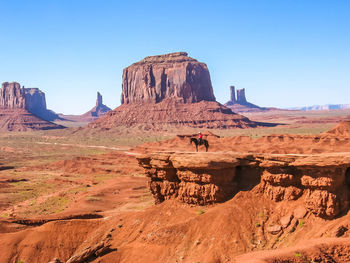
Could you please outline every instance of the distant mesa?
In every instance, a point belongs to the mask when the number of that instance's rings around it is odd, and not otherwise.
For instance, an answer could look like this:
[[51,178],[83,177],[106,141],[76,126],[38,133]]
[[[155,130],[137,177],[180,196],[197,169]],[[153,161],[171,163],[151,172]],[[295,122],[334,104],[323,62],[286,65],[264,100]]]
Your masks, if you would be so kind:
[[241,113],[248,112],[256,112],[272,110],[277,110],[277,108],[272,108],[260,107],[247,101],[244,88],[240,89],[237,90],[237,96],[236,98],[235,86],[230,86],[230,101],[229,101],[223,105],[230,108],[231,109],[235,112]]
[[254,122],[243,116],[234,113],[228,108],[217,102],[214,95],[209,72],[206,64],[200,62],[190,57],[184,52],[179,52],[162,55],[147,57],[140,61],[131,65],[123,70],[121,105],[94,122],[88,125],[92,128],[99,128],[108,129],[116,127],[120,125],[128,126],[139,125],[152,128],[158,128],[164,125],[182,125],[199,128],[211,128],[256,127],[264,124]]
[[0,94],[0,107],[8,109],[17,109],[19,108],[28,110],[31,113],[47,121],[52,121],[60,118],[58,115],[52,111],[47,109],[46,104],[46,100],[44,92],[37,88],[27,88],[21,87],[19,83],[15,82],[10,83],[8,82],[4,82],[1,89]]
[[329,110],[337,110],[350,109],[350,104],[327,104],[325,105],[318,105],[299,107],[295,107],[287,108],[290,110],[295,110],[308,111],[312,111]]
[[49,121],[59,118],[58,115],[46,108],[45,94],[37,88],[21,88],[20,84],[16,82],[8,83],[10,82],[4,82],[0,90],[0,130],[17,131],[21,131],[41,129],[53,129],[64,128],[63,126],[55,124]]

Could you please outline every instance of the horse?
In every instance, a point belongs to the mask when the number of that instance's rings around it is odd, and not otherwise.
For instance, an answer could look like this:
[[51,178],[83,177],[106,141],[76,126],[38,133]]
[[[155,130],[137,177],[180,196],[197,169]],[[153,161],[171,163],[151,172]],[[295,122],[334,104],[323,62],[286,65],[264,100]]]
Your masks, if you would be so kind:
[[209,144],[207,140],[203,139],[202,138],[201,143],[198,139],[194,138],[191,138],[190,141],[191,145],[193,141],[193,143],[194,143],[196,147],[196,151],[198,152],[198,146],[203,145],[205,146],[206,150],[206,152],[208,152]]

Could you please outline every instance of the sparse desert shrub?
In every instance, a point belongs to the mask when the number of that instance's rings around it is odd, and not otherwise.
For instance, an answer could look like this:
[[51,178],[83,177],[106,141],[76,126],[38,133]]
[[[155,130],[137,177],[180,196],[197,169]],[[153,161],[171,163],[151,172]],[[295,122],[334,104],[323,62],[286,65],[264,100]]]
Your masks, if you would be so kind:
[[203,209],[198,209],[197,214],[197,216],[201,215],[205,213],[205,210]]
[[305,223],[303,219],[302,218],[299,222],[299,226],[302,227],[303,227]]

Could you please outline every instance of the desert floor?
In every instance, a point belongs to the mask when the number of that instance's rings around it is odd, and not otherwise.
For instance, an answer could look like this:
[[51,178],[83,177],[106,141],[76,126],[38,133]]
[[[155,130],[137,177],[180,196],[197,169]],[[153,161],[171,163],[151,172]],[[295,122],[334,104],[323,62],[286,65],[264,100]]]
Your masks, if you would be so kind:
[[[196,152],[186,139],[180,139],[175,135],[196,134],[198,129],[168,126],[156,131],[135,127],[131,128],[121,127],[106,131],[73,127],[64,130],[0,133],[0,244],[3,249],[0,255],[0,262],[48,262],[56,257],[64,262],[84,249],[84,242],[91,247],[105,241],[106,235],[112,240],[110,249],[73,262],[236,262],[247,262],[261,256],[244,256],[249,252],[262,251],[267,255],[266,249],[282,249],[259,262],[307,262],[299,248],[284,250],[297,245],[301,240],[319,238],[324,233],[350,222],[347,215],[330,221],[310,217],[295,230],[297,235],[285,240],[270,240],[261,246],[256,242],[261,234],[256,228],[259,220],[263,220],[276,209],[275,204],[248,191],[236,195],[233,199],[221,204],[206,206],[187,205],[170,200],[156,206],[147,184],[148,180],[134,156],[155,151],[177,151]],[[350,152],[348,145],[330,147],[326,142],[313,147],[306,136],[316,136],[331,129],[342,120],[350,120],[350,110],[308,112],[290,111],[272,111],[245,115],[252,120],[282,124],[271,128],[213,130],[209,132],[222,138],[211,138],[209,151],[222,152],[226,151],[310,154],[321,154],[325,152]],[[300,136],[300,145],[281,144],[276,148],[265,136],[274,134]],[[349,242],[345,246],[339,238],[328,242],[339,242],[338,247],[343,254]],[[236,211],[247,207],[241,219],[235,217]],[[230,235],[229,243],[225,242],[225,235]],[[325,234],[324,241],[333,236]],[[328,252],[324,250],[334,257],[335,251]],[[289,261],[277,261],[286,257]],[[227,231],[230,224],[235,227]],[[321,241],[317,241],[313,241],[317,246]],[[315,255],[320,251],[314,250]],[[209,130],[200,130],[205,133]]]

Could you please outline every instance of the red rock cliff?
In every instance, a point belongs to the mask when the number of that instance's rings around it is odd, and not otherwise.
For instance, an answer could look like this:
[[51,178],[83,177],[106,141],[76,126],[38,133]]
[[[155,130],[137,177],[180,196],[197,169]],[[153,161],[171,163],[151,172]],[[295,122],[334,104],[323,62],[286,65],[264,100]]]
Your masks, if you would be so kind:
[[203,205],[226,201],[234,196],[238,191],[251,189],[256,186],[255,191],[262,194],[275,202],[286,200],[302,200],[305,211],[310,212],[319,217],[330,219],[348,211],[350,184],[350,155],[326,155],[322,156],[304,155],[241,154],[224,152],[226,153],[155,153],[137,157],[139,163],[145,170],[146,176],[151,178],[149,186],[157,204],[168,199],[176,198],[186,203]]
[[159,102],[166,98],[170,98],[179,99],[186,103],[198,102],[203,100],[210,101],[215,101],[209,73],[207,66],[190,57],[184,52],[179,52],[156,56],[150,56],[124,69],[123,73],[123,77],[121,101],[122,104],[127,104],[135,102]]
[[14,82],[10,83],[6,82],[2,84],[2,87],[0,91],[0,107],[2,108],[11,109],[15,109],[20,108],[24,109],[26,105],[25,100],[25,93],[24,88],[21,88],[19,83]]

